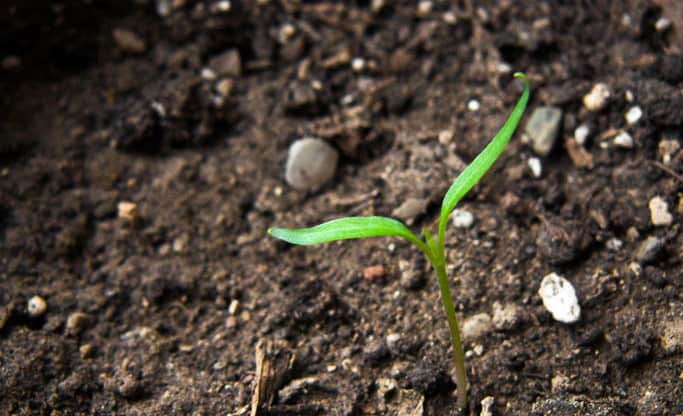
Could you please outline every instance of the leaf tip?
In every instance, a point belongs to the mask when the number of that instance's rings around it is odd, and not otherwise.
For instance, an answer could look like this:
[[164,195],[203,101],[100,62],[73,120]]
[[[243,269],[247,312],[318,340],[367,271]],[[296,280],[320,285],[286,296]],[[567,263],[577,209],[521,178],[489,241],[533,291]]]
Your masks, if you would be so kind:
[[529,88],[529,82],[528,78],[525,73],[521,72],[515,72],[513,75],[513,77],[518,78],[522,78],[525,84],[525,88]]

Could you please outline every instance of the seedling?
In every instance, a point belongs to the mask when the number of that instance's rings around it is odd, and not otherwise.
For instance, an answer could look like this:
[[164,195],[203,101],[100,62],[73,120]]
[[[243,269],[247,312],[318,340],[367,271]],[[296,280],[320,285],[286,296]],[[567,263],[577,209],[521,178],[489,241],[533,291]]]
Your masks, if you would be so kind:
[[339,218],[310,228],[296,229],[272,228],[268,230],[270,235],[293,244],[302,245],[310,245],[340,240],[361,238],[395,236],[404,238],[413,244],[425,254],[436,273],[442,302],[444,307],[450,330],[456,373],[456,380],[459,406],[464,409],[467,399],[467,383],[462,343],[447,277],[445,259],[445,237],[448,218],[456,205],[490,168],[502,152],[518,125],[529,99],[529,81],[523,73],[518,72],[513,75],[524,80],[524,91],[504,124],[488,145],[484,149],[461,173],[455,180],[443,198],[438,225],[438,232],[436,240],[427,228],[422,229],[424,239],[419,238],[400,221],[392,218],[376,216]]

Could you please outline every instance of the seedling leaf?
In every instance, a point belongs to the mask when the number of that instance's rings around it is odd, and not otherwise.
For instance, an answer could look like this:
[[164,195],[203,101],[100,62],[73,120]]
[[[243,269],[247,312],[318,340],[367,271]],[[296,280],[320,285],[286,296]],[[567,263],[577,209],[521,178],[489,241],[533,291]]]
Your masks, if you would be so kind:
[[[456,179],[448,190],[443,200],[440,217],[440,230],[444,229],[449,216],[456,205],[490,168],[495,161],[500,155],[513,134],[519,122],[526,107],[529,97],[529,82],[527,78],[523,73],[518,72],[513,75],[523,79],[525,84],[524,90],[522,95],[518,100],[510,115],[498,132],[486,147]],[[440,231],[439,235],[442,236]]]
[[340,240],[374,237],[395,236],[402,237],[415,244],[422,249],[424,245],[403,223],[395,219],[377,216],[367,217],[349,217],[332,220],[310,228],[296,229],[272,228],[268,230],[270,235],[293,244],[304,245],[310,245]]

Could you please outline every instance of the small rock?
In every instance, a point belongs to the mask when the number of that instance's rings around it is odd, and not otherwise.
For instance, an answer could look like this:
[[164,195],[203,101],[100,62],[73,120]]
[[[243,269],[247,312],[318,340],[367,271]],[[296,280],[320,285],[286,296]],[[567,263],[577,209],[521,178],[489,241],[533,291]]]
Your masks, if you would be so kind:
[[363,276],[365,280],[370,281],[375,281],[384,277],[385,273],[385,269],[383,265],[376,265],[367,267],[363,271]]
[[680,144],[678,140],[672,139],[664,139],[659,142],[658,147],[658,151],[660,155],[661,159],[663,163],[668,165],[671,161],[680,148]]
[[583,103],[586,108],[590,111],[599,111],[603,109],[607,104],[611,95],[609,87],[604,83],[596,83],[593,87],[589,93],[583,97]]
[[526,133],[530,136],[533,150],[537,155],[544,157],[550,153],[555,143],[561,128],[562,116],[562,109],[555,107],[546,106],[536,108],[532,114],[526,126]]
[[467,109],[472,112],[475,112],[479,110],[480,108],[480,103],[478,100],[474,99],[470,99],[467,103]]
[[667,353],[675,353],[683,351],[683,318],[677,318],[670,320],[666,320],[663,325],[663,334],[660,340],[663,348]]
[[229,315],[233,316],[236,315],[239,310],[240,305],[240,301],[236,299],[233,299],[230,303],[228,309],[228,311]]
[[47,303],[41,296],[37,296],[37,295],[30,298],[27,305],[28,314],[32,317],[39,317],[46,313],[47,307]]
[[424,213],[430,200],[422,198],[408,198],[397,208],[392,211],[392,216],[400,219],[405,221],[409,226],[413,223],[416,217]]
[[130,223],[135,223],[137,219],[137,204],[127,201],[123,201],[118,203],[117,207],[118,213],[118,217],[123,220]]
[[457,18],[454,12],[449,10],[443,13],[442,18],[445,23],[449,25],[453,25],[457,23]]
[[673,220],[673,216],[668,210],[668,204],[663,198],[659,196],[655,196],[650,200],[648,205],[649,207],[651,219],[652,224],[656,226],[667,226],[671,224]]
[[575,290],[569,281],[555,273],[552,273],[545,276],[542,281],[538,292],[546,309],[550,312],[555,320],[565,323],[572,323],[577,322],[580,317],[580,308]]
[[223,97],[227,97],[231,95],[233,88],[234,83],[232,79],[228,78],[221,80],[217,82],[215,87],[217,92]]
[[620,239],[616,238],[610,238],[606,243],[606,245],[607,249],[614,252],[618,252],[622,247],[623,243]]
[[93,348],[91,344],[84,344],[79,347],[79,354],[81,359],[86,359],[91,357],[93,353]]
[[385,0],[372,0],[371,5],[371,11],[375,13],[376,13],[380,11],[384,8],[385,4]]
[[540,178],[542,174],[542,164],[540,159],[536,157],[532,157],[527,160],[527,165],[531,173],[534,178]]
[[438,139],[439,143],[443,145],[447,145],[451,143],[454,137],[454,131],[451,129],[444,129],[438,133]]
[[491,409],[495,401],[494,397],[490,396],[488,396],[481,400],[481,409],[480,416],[493,416],[492,410]]
[[297,31],[296,27],[289,23],[285,23],[287,24],[282,25],[278,33],[278,41],[281,43],[285,43],[294,36],[294,35]]
[[146,48],[146,44],[144,40],[139,36],[133,32],[127,29],[115,28],[112,33],[115,42],[120,49],[125,52],[136,54],[140,54],[145,52]]
[[629,109],[625,115],[625,119],[627,123],[627,124],[632,125],[636,124],[641,118],[643,114],[642,109],[638,106],[634,106]]
[[295,142],[290,146],[286,166],[285,178],[288,184],[294,188],[300,190],[316,190],[333,177],[335,173],[338,160],[338,151],[322,140],[317,138],[303,138]]
[[634,147],[634,141],[632,137],[627,131],[621,131],[614,137],[613,142],[615,146],[629,149]]
[[594,160],[592,155],[581,145],[574,139],[568,137],[565,140],[565,147],[570,158],[573,164],[576,168],[583,169],[592,169],[594,166]]
[[567,392],[567,391],[570,386],[570,378],[562,374],[556,374],[551,380],[551,390],[553,394],[559,394]]
[[408,290],[415,290],[421,288],[424,282],[423,279],[422,274],[415,269],[413,263],[405,260],[399,260],[398,265],[400,273],[401,273],[400,282],[401,287]]
[[418,17],[424,17],[428,15],[432,12],[433,5],[432,1],[427,0],[423,0],[418,3],[416,13]]
[[68,316],[66,323],[66,330],[67,334],[74,336],[79,334],[82,330],[88,318],[87,314],[80,312],[74,312]]
[[391,333],[386,336],[386,343],[389,350],[394,350],[397,346],[401,338],[400,334],[396,333]]
[[522,319],[522,309],[515,304],[509,303],[504,305],[498,302],[494,302],[492,309],[493,316],[492,319],[492,323],[494,328],[499,331],[505,331],[512,330],[519,325]]
[[242,66],[240,54],[236,49],[230,49],[220,54],[212,57],[209,61],[209,67],[214,70],[217,76],[232,77],[239,77],[242,73]]
[[586,124],[581,124],[575,129],[574,134],[574,138],[577,144],[583,146],[586,142],[590,134],[590,127]]
[[377,379],[376,384],[378,397],[382,400],[389,398],[391,395],[395,393],[398,387],[398,383],[392,378],[381,377]]
[[665,245],[665,240],[659,238],[655,236],[650,236],[642,242],[635,251],[634,258],[637,262],[642,264],[650,262],[654,260],[658,255],[662,249]]
[[366,63],[365,59],[358,57],[352,59],[351,64],[352,71],[359,72],[363,71],[366,67]]
[[472,340],[477,338],[489,332],[492,325],[492,321],[490,316],[486,313],[480,313],[472,316],[466,319],[462,324],[461,333],[462,331],[462,338],[465,340]]
[[452,220],[454,227],[459,228],[469,228],[473,225],[474,221],[474,217],[472,213],[466,210],[462,209],[454,209],[451,214]]
[[661,32],[665,31],[671,27],[671,20],[665,17],[661,17],[659,18],[658,18],[654,25],[656,31]]

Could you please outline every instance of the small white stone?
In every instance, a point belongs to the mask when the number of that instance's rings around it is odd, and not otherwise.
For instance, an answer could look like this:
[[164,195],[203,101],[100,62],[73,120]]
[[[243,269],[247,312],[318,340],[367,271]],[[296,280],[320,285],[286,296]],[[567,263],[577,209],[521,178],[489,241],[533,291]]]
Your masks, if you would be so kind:
[[493,416],[491,409],[495,401],[494,397],[490,396],[488,396],[481,400],[481,409],[480,416]]
[[474,217],[472,213],[466,210],[462,209],[455,209],[451,212],[453,225],[457,228],[469,228],[473,225],[474,221]]
[[386,341],[387,347],[391,349],[395,348],[397,344],[400,340],[401,338],[400,334],[396,333],[391,333],[386,336]]
[[301,190],[314,190],[320,187],[334,176],[339,156],[337,150],[321,139],[308,137],[296,141],[290,146],[286,166],[285,179],[293,188]]
[[620,239],[616,238],[610,238],[606,243],[606,247],[611,251],[617,252],[622,248],[623,244],[623,243]]
[[680,148],[680,143],[675,139],[664,139],[659,142],[658,147],[658,151],[661,156],[663,164],[670,164],[672,158]]
[[204,80],[211,81],[216,80],[217,76],[216,72],[212,69],[208,67],[206,67],[201,69],[200,75]]
[[46,312],[47,308],[47,303],[42,297],[38,296],[34,296],[29,299],[27,306],[29,315],[33,317],[37,317],[42,316]]
[[604,83],[596,83],[593,87],[589,93],[583,97],[583,103],[586,108],[591,111],[598,111],[604,108],[608,102],[611,95],[609,87]]
[[463,339],[467,340],[471,340],[477,338],[486,333],[490,331],[492,325],[491,322],[491,317],[486,313],[480,313],[472,316],[465,320],[462,325],[462,333]]
[[638,122],[641,118],[643,114],[642,109],[638,106],[633,106],[626,112],[625,117],[627,124],[632,125]]
[[371,5],[371,10],[376,13],[377,12],[381,11],[384,8],[385,4],[385,0],[372,0]]
[[577,143],[578,144],[583,146],[586,142],[590,134],[590,128],[589,126],[585,124],[581,124],[575,129],[574,134],[574,138]]
[[633,21],[632,17],[629,14],[625,13],[622,16],[621,20],[621,24],[626,27],[632,26],[631,25]]
[[240,304],[239,300],[235,299],[233,299],[230,303],[228,309],[229,316],[230,315],[236,315],[237,311],[238,312],[240,305]]
[[469,111],[474,112],[478,111],[480,108],[480,103],[478,100],[474,99],[470,99],[467,103],[467,107]]
[[531,157],[530,159],[529,157],[527,164],[530,170],[533,177],[536,178],[540,178],[542,174],[542,164],[540,159],[536,157]]
[[290,23],[286,23],[280,28],[278,36],[278,41],[279,39],[280,43],[284,43],[288,41],[296,32],[296,27]]
[[444,13],[442,17],[443,17],[444,22],[450,25],[456,24],[457,20],[455,13],[452,11],[448,11]]
[[223,0],[216,3],[215,4],[215,10],[219,12],[229,12],[231,9],[231,2],[226,0]]
[[421,1],[418,3],[417,10],[417,14],[419,17],[423,17],[427,15],[432,12],[433,5],[432,1],[424,0],[426,1]]
[[668,18],[664,17],[660,17],[655,23],[655,29],[660,32],[664,31],[670,27],[671,26],[671,22]]
[[555,320],[561,322],[570,324],[578,321],[580,317],[580,308],[575,290],[569,281],[555,273],[551,273],[544,277],[542,281],[538,292],[546,309],[550,312]]
[[648,205],[649,207],[651,219],[652,224],[656,226],[667,226],[671,224],[673,220],[673,216],[668,210],[668,204],[663,198],[659,196],[655,196],[650,200]]
[[633,148],[634,144],[634,141],[632,137],[628,132],[624,131],[620,131],[614,138],[613,141],[614,145],[623,148]]
[[505,62],[501,62],[497,65],[496,69],[499,74],[508,74],[512,71],[512,67],[509,63]]
[[635,99],[635,97],[632,91],[630,90],[626,90],[625,93],[625,100],[630,103],[632,103]]
[[351,64],[352,69],[357,72],[360,72],[364,70],[366,66],[366,60],[360,57],[357,57],[352,59]]
[[443,145],[447,145],[450,144],[454,136],[454,133],[452,129],[445,129],[441,131],[440,131],[438,135],[438,139],[439,143]]
[[120,201],[117,206],[118,214],[119,218],[128,222],[135,222],[137,218],[137,204],[127,201]]

